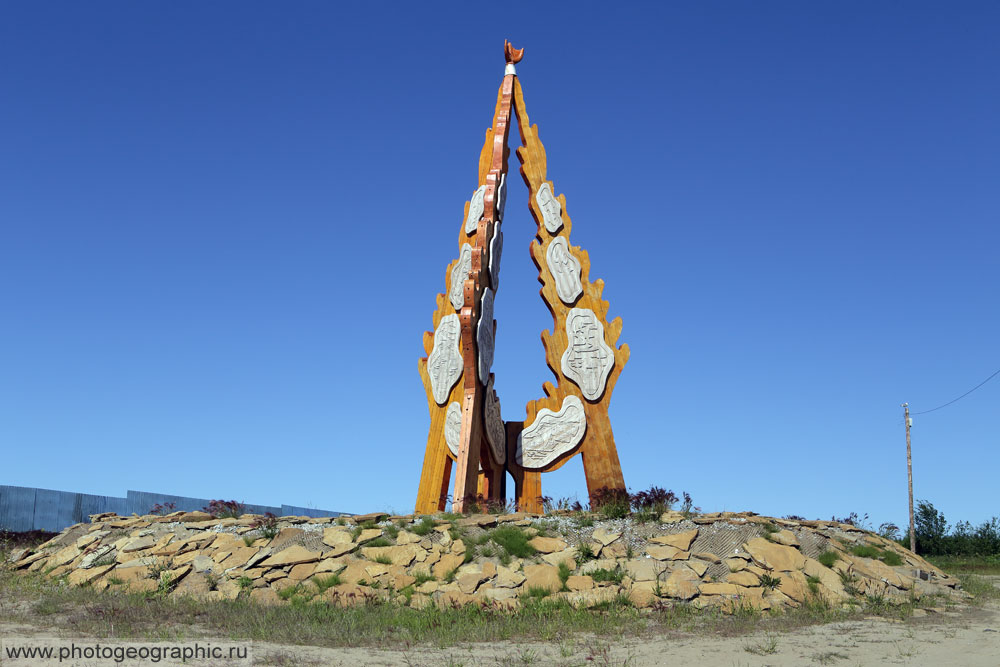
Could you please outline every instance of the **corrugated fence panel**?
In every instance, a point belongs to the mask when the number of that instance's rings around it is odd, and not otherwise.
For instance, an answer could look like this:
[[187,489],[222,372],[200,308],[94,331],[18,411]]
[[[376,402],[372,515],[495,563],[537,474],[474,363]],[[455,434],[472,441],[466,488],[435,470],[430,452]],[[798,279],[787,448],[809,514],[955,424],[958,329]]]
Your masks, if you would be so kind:
[[85,522],[90,515],[110,512],[114,512],[121,515],[125,515],[129,514],[126,510],[126,499],[122,498],[84,494],[80,494],[81,498],[81,517],[80,521]]
[[0,486],[0,529],[18,532],[32,531],[36,489],[23,487],[9,486]]
[[[201,510],[209,504],[210,500],[157,493],[128,490],[125,498],[102,496],[34,488],[0,485],[0,530],[19,532],[33,530],[57,532],[73,524],[88,521],[89,515],[110,512],[125,516],[133,514],[147,514],[157,505],[175,504],[173,510],[194,511]],[[290,515],[317,517],[342,515],[342,513],[287,505],[271,506],[244,504],[244,513]]]
[[200,511],[210,502],[206,499],[186,497],[159,493],[127,490],[127,514],[149,514],[156,504],[165,505],[171,503],[175,504],[171,511]]
[[282,505],[280,509],[280,514],[276,512],[279,516],[305,516],[314,518],[325,517],[335,517],[340,516],[344,513],[323,510],[286,505]]
[[60,497],[64,492],[45,489],[36,489],[35,502],[33,517],[33,525],[35,529],[53,532],[57,532],[66,526],[71,525],[72,521],[62,522],[59,515]]

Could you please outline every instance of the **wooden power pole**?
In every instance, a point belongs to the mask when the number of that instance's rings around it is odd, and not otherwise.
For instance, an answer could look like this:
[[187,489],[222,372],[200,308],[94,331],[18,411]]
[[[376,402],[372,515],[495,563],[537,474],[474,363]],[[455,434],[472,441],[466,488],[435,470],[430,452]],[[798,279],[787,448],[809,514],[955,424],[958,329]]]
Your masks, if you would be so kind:
[[910,548],[913,553],[916,553],[915,527],[914,517],[913,500],[912,465],[910,429],[912,421],[909,415],[908,403],[903,403],[906,440],[907,466],[908,476],[909,514],[909,524]]

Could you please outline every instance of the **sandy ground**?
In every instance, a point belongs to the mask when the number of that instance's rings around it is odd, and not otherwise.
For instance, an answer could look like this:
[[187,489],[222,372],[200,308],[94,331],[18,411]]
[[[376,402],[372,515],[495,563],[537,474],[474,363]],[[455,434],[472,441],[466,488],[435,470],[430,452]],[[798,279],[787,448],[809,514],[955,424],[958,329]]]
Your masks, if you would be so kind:
[[[253,643],[248,661],[159,661],[157,665],[351,665],[422,666],[440,665],[487,666],[542,665],[696,665],[700,667],[744,667],[819,665],[886,665],[996,667],[1000,664],[1000,604],[936,613],[902,622],[876,618],[817,626],[776,634],[725,637],[682,634],[622,639],[577,636],[561,642],[539,643],[472,644],[441,649],[425,646],[391,650],[352,648],[330,648]],[[35,646],[49,642],[65,646],[71,639],[46,640],[46,629],[0,623],[0,639],[5,648],[26,640]],[[23,659],[11,660],[0,650],[0,665],[67,665],[104,667],[116,664],[113,660],[58,662],[54,660]],[[204,638],[200,642],[214,642],[217,646],[232,645],[231,640]],[[148,661],[116,663],[123,665],[151,665]],[[78,645],[89,640],[76,638]]]

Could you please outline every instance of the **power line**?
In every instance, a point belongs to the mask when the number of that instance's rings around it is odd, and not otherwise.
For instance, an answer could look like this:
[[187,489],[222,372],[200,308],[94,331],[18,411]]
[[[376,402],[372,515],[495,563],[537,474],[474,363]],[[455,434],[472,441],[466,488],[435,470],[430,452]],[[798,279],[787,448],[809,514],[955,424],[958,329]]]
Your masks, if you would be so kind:
[[931,409],[912,413],[914,415],[926,414],[946,407],[958,401],[972,393],[998,375],[1000,375],[1000,368],[983,381],[968,391],[954,399],[946,403]]

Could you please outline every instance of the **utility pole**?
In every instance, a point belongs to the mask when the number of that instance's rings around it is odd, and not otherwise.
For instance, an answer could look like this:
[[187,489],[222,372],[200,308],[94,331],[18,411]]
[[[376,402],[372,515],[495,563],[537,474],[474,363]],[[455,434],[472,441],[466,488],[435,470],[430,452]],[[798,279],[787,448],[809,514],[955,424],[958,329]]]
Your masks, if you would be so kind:
[[914,518],[913,499],[912,464],[910,430],[912,421],[909,415],[908,403],[903,403],[906,441],[908,480],[909,510],[909,522],[910,550],[916,554],[915,525]]

